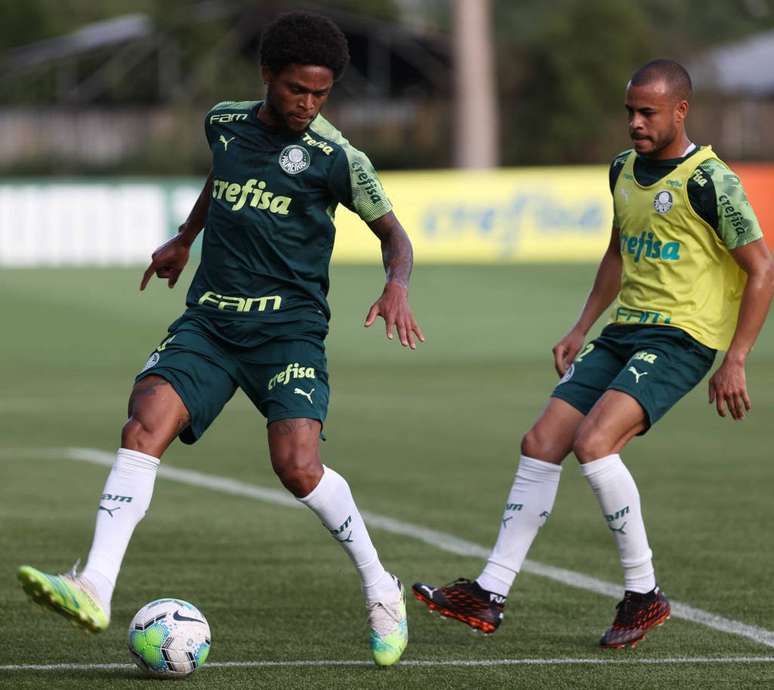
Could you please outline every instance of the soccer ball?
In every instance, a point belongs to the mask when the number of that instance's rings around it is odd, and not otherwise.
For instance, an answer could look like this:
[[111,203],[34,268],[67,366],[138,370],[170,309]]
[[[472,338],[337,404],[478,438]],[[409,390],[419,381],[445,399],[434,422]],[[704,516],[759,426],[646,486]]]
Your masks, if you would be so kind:
[[211,641],[209,625],[202,613],[190,603],[179,599],[167,598],[149,602],[137,612],[130,624],[128,635],[128,647],[134,661],[143,671],[152,676],[168,678],[180,678],[190,674],[205,663],[209,652]]

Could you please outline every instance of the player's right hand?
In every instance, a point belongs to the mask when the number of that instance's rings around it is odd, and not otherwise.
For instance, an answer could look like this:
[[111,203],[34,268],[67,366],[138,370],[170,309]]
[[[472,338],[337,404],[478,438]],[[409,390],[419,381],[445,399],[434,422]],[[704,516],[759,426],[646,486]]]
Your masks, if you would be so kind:
[[554,361],[555,370],[560,377],[564,375],[583,345],[584,339],[584,335],[574,330],[572,330],[555,345],[552,350]]
[[140,291],[144,290],[153,274],[162,279],[168,279],[168,288],[173,288],[184,268],[189,258],[190,247],[180,233],[164,243],[153,252],[151,262],[143,275],[140,286]]

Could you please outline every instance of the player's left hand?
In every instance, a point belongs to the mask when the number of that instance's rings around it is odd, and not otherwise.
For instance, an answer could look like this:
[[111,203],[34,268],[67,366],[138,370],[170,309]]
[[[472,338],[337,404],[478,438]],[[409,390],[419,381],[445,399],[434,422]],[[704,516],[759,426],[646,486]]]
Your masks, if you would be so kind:
[[402,346],[415,350],[416,346],[415,336],[421,342],[425,341],[424,335],[414,318],[408,302],[408,289],[394,282],[388,282],[379,298],[369,309],[364,326],[369,327],[373,324],[377,316],[381,316],[385,322],[387,338],[391,340],[396,329]]
[[746,412],[751,410],[751,402],[746,387],[746,378],[744,364],[726,358],[709,381],[709,404],[715,404],[718,414],[722,417],[726,416],[726,407],[734,420],[742,420]]

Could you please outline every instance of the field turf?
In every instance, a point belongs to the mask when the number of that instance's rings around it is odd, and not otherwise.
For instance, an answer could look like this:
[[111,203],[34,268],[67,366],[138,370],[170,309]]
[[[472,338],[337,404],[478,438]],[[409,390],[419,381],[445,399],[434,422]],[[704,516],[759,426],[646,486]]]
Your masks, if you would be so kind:
[[[159,478],[151,508],[130,546],[114,598],[112,627],[99,637],[88,637],[27,603],[14,575],[21,563],[57,572],[86,556],[106,468],[66,458],[65,448],[91,448],[111,454],[117,446],[132,378],[182,307],[186,279],[173,291],[156,282],[146,294],[136,292],[141,269],[0,271],[3,301],[0,354],[0,688],[150,687],[134,667],[93,668],[93,664],[127,664],[126,627],[136,609],[151,599],[170,595],[190,600],[208,616],[213,634],[212,662],[189,680],[186,687],[247,688],[696,687],[774,685],[774,633],[767,644],[675,617],[634,651],[601,653],[595,643],[613,616],[615,599],[524,572],[518,577],[500,632],[488,638],[474,636],[464,626],[432,617],[415,600],[408,601],[411,640],[402,665],[384,671],[369,665],[364,614],[356,576],[347,558],[308,511]],[[519,438],[539,412],[554,381],[549,350],[575,317],[593,276],[593,266],[417,267],[411,300],[428,342],[412,354],[385,340],[381,325],[365,331],[361,319],[382,285],[377,267],[336,267],[332,275],[333,322],[328,344],[332,397],[323,459],[348,478],[361,510],[450,534],[488,548],[493,542],[517,460]],[[774,600],[771,595],[774,466],[771,439],[774,402],[774,327],[767,327],[747,368],[754,411],[740,424],[718,418],[706,401],[706,381],[623,456],[639,484],[659,581],[672,599],[763,630],[774,630]],[[555,510],[529,555],[532,560],[615,583],[622,581],[614,543],[574,459],[567,460]],[[162,464],[281,490],[268,462],[263,420],[239,393],[196,447],[173,444]],[[482,558],[454,554],[413,537],[374,527],[371,532],[385,564],[409,585],[418,579],[433,583],[478,574]],[[9,665],[79,664],[78,668],[10,670]],[[219,667],[221,662],[279,662],[274,665]],[[534,660],[532,665],[502,665],[501,660]],[[318,661],[318,666],[282,665],[290,661]],[[448,662],[493,662],[475,667]]]

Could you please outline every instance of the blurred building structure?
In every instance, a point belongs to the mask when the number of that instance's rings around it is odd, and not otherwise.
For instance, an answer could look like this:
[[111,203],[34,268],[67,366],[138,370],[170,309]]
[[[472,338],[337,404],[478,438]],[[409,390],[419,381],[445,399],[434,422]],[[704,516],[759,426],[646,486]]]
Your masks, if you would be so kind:
[[724,156],[734,160],[774,160],[774,30],[755,34],[742,40],[712,48],[689,65],[696,91],[699,95],[698,106],[691,115],[691,133],[697,141],[713,141]]
[[[0,164],[6,171],[70,173],[78,170],[171,173],[205,168],[208,158],[202,127],[204,112],[218,100],[261,98],[263,90],[257,61],[261,32],[282,8],[276,3],[245,5],[209,0],[192,4],[181,22],[205,25],[219,20],[228,26],[211,45],[201,48],[193,70],[187,70],[186,49],[168,27],[157,26],[147,14],[132,14],[90,24],[69,34],[9,49],[0,62],[0,86],[7,96],[0,99]],[[367,143],[369,152],[381,167],[423,167],[446,158],[448,135],[451,125],[448,105],[451,92],[451,49],[448,37],[421,25],[392,23],[345,11],[319,7],[339,24],[349,39],[352,61],[325,111],[331,119],[357,141]],[[9,104],[10,84],[54,81],[53,98],[46,104]]]
[[[18,20],[17,27],[32,27],[20,42],[0,24],[0,44],[0,173],[16,175],[141,174],[202,174],[210,161],[202,130],[203,114],[220,99],[260,99],[263,91],[257,61],[261,32],[278,12],[299,6],[323,12],[337,21],[349,38],[352,61],[326,108],[326,114],[356,145],[366,149],[379,169],[413,169],[603,163],[628,145],[622,88],[634,68],[655,57],[685,58],[698,86],[688,130],[695,141],[711,144],[728,161],[774,161],[774,57],[774,0],[744,0],[738,7],[718,2],[705,12],[701,0],[665,5],[659,0],[557,0],[556,4],[530,0],[265,0],[63,0],[63,5],[80,7],[79,17],[105,17],[100,21],[59,23],[70,30],[35,34],[34,21]],[[136,8],[115,16],[91,7]],[[42,16],[48,0],[26,0]]]

